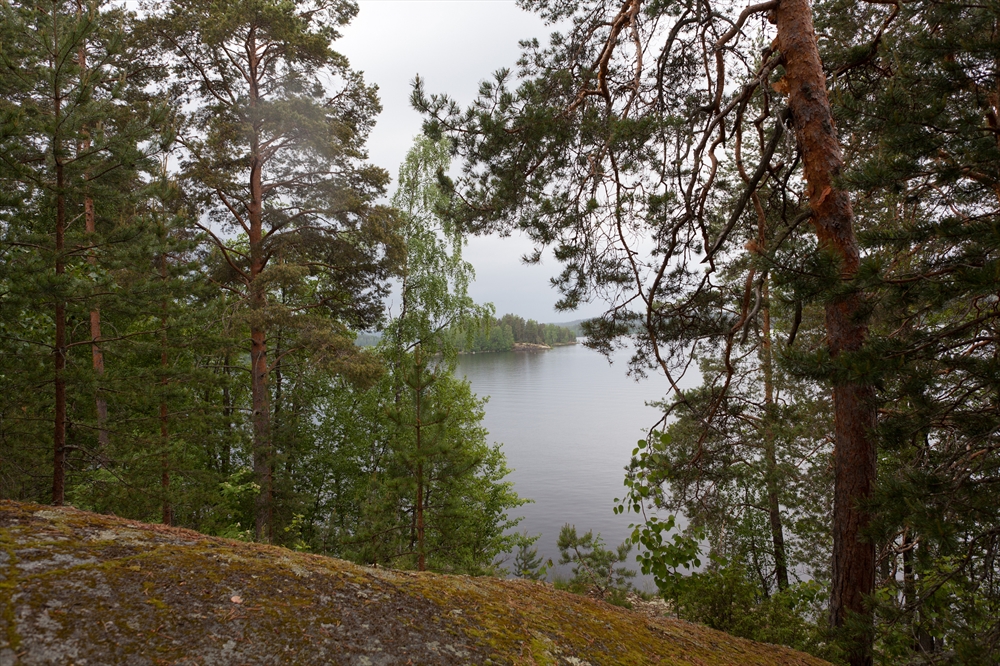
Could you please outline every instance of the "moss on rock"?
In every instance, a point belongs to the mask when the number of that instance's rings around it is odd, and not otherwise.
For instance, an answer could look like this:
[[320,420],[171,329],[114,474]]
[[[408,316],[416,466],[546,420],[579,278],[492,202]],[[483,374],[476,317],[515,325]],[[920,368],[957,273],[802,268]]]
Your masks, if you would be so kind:
[[529,581],[439,575],[369,568],[330,558],[293,552],[280,548],[210,537],[188,530],[146,524],[64,508],[0,501],[0,666],[144,664],[343,664],[347,665],[438,664],[668,665],[817,666],[827,663],[787,648],[758,644],[682,621],[647,618],[629,611]]

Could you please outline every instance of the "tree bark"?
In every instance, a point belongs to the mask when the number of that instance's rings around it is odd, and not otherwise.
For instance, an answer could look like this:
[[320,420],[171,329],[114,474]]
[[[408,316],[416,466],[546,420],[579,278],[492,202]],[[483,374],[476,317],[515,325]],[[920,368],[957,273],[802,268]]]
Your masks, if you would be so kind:
[[[162,495],[161,518],[162,523],[166,525],[172,525],[174,520],[172,503],[170,497],[170,468],[168,414],[168,407],[166,399],[166,391],[168,383],[168,364],[167,302],[165,298],[161,303],[161,393],[159,407],[161,462],[161,489]],[[168,277],[166,252],[160,256],[160,267],[161,279],[165,285]]]
[[[256,501],[255,536],[258,541],[270,542],[272,538],[273,510],[272,503],[272,473],[271,438],[266,333],[258,321],[258,315],[267,303],[262,289],[252,280],[251,285],[251,309],[254,313],[251,329],[251,385],[253,440],[253,462],[255,475],[260,488]],[[259,200],[254,200],[251,205],[258,209],[251,212],[251,270],[254,278],[263,270],[261,239]],[[259,164],[252,171],[252,178],[255,173],[259,191]]]
[[416,468],[416,527],[417,535],[418,571],[426,571],[424,508],[424,477],[422,443],[422,419],[423,367],[420,345],[418,344],[415,350],[415,366],[417,377],[415,384],[415,430],[417,463]]
[[[786,553],[780,509],[775,437],[773,424],[774,420],[773,363],[771,341],[768,280],[765,276],[763,288],[761,359],[763,371],[765,394],[765,408],[763,430],[765,454],[765,483],[768,499],[768,510],[775,566],[775,579],[778,590],[785,590],[789,585]],[[762,227],[761,238],[764,236]]]
[[[54,309],[55,327],[54,366],[54,390],[55,394],[54,425],[54,458],[52,500],[53,505],[60,506],[65,502],[65,466],[67,405],[65,371],[67,350],[66,343],[66,305],[61,292],[63,286],[60,279],[65,273],[63,255],[65,240],[65,198],[63,193],[64,175],[60,156],[56,156],[56,178],[57,194],[56,198],[55,261],[55,270],[57,277],[57,291]],[[59,101],[57,97],[56,107],[58,120]]]
[[223,414],[225,418],[226,430],[224,440],[220,454],[219,467],[220,471],[223,475],[228,477],[231,466],[231,444],[234,432],[233,415],[235,410],[229,386],[230,376],[230,357],[227,352],[223,358],[223,372],[225,375],[222,391],[223,399]]
[[[105,367],[103,352],[100,345],[102,336],[101,329],[101,318],[100,309],[96,307],[90,311],[90,326],[93,369],[98,382],[103,378]],[[107,425],[108,415],[107,402],[101,393],[101,389],[98,384],[95,395],[98,435],[98,442],[102,450],[106,449],[109,443],[109,433]],[[94,206],[92,198],[88,196],[84,198],[85,228],[88,236],[92,237],[96,232],[96,224]],[[96,258],[91,251],[88,257],[88,263],[92,266],[96,266]],[[89,141],[85,143],[89,145]]]
[[[876,461],[873,433],[875,424],[874,389],[869,383],[838,380],[833,387],[835,439],[834,466],[835,481],[833,530],[834,542],[831,601],[831,624],[844,629],[851,614],[857,614],[862,621],[844,634],[850,666],[869,666],[871,662],[871,612],[866,607],[866,597],[874,591],[875,544],[864,541],[862,534],[871,519],[863,505],[874,492]],[[847,193],[837,188],[835,181],[844,164],[833,121],[808,0],[781,0],[776,12],[777,45],[783,57],[794,130],[802,153],[807,193],[813,213],[812,220],[821,248],[839,258],[842,281],[850,281],[859,269],[860,255],[853,227],[853,211]],[[861,349],[867,337],[867,327],[860,319],[860,296],[852,293],[826,304],[827,344],[832,357]]]
[[[99,308],[95,307],[90,312],[90,323],[92,358],[93,369],[98,382],[102,378],[105,370],[103,352],[100,346],[101,337],[101,318]],[[107,403],[98,384],[95,394],[95,405],[97,418],[98,440],[101,449],[105,450],[109,442],[109,435],[107,427]],[[84,198],[84,208],[85,228],[88,238],[92,238],[96,232],[96,217],[93,199],[87,194]],[[86,42],[82,42],[78,51],[78,62],[82,77],[86,71],[87,63]],[[80,152],[86,152],[90,146],[90,137],[85,135],[84,139],[80,144]],[[96,268],[97,261],[92,249],[88,254],[87,262],[91,266]],[[77,18],[81,20],[83,13],[83,0],[77,0]]]
[[255,537],[258,541],[271,542],[273,535],[273,489],[271,425],[268,380],[269,371],[267,358],[266,335],[261,319],[266,303],[266,295],[257,278],[264,270],[266,261],[263,243],[263,195],[262,178],[263,162],[260,145],[260,122],[257,116],[257,104],[259,98],[255,35],[251,32],[248,40],[250,90],[249,103],[251,128],[249,222],[250,264],[250,280],[248,285],[251,313],[251,384],[253,439],[253,466],[259,489],[255,509]]
[[[58,507],[65,502],[65,469],[67,404],[65,372],[67,351],[66,342],[66,305],[62,292],[62,277],[65,273],[64,255],[65,239],[65,177],[62,150],[62,140],[58,132],[61,122],[61,93],[58,84],[53,89],[53,106],[56,130],[51,145],[54,160],[56,180],[55,269],[56,276],[54,312],[55,338],[54,351],[54,434],[52,503]],[[54,40],[58,40],[57,20],[59,7],[53,4],[53,28]],[[55,44],[52,53],[58,52]]]

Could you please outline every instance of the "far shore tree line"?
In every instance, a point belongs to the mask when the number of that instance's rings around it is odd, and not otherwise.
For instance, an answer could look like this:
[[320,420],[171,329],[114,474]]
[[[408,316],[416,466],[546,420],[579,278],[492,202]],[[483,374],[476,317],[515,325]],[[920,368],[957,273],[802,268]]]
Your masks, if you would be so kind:
[[511,351],[519,344],[543,346],[551,347],[576,343],[576,335],[573,330],[554,324],[542,324],[530,319],[526,321],[521,317],[513,314],[506,314],[498,319],[488,318],[453,327],[449,331],[459,352],[494,352]]
[[[517,343],[550,347],[572,344],[576,344],[579,324],[573,323],[568,326],[562,326],[555,324],[542,324],[530,319],[526,321],[521,316],[506,314],[498,319],[491,316],[452,326],[446,331],[456,350],[461,353],[500,352],[514,350]],[[362,332],[357,335],[356,345],[375,347],[383,338],[380,333]]]

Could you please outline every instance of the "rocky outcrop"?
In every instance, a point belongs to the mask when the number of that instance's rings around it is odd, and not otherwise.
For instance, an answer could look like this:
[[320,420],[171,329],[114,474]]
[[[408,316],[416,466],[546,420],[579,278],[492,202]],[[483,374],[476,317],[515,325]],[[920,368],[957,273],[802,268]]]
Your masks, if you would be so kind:
[[546,344],[542,344],[522,342],[515,342],[512,347],[512,351],[540,351],[551,350],[552,346]]
[[100,665],[195,664],[205,665],[312,664],[378,665],[431,664],[621,664],[818,666],[827,663],[786,648],[757,644],[685,622],[650,618],[534,582],[440,575],[369,568],[326,557],[299,553],[280,548],[209,537],[193,532],[67,509],[0,501],[0,666],[48,664]]

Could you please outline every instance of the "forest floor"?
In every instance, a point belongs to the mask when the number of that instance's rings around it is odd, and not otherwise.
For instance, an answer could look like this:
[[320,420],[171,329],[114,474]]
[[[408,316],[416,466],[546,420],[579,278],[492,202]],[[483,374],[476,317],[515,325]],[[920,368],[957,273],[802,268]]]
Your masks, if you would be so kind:
[[408,572],[358,566],[344,561],[270,546],[205,536],[196,532],[62,508],[0,501],[0,666],[146,664],[254,665],[259,664],[343,664],[347,665],[462,664],[672,665],[819,666],[827,663],[787,648],[755,643],[683,621],[630,611],[534,582]]

